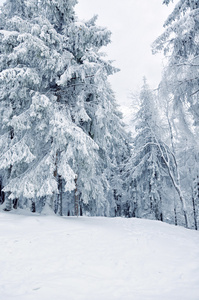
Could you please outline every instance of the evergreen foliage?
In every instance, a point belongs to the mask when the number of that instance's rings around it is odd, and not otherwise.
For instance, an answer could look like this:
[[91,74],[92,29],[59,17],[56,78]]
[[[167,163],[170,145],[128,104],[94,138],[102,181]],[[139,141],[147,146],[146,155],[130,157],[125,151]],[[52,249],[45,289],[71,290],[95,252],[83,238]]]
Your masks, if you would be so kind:
[[[153,43],[153,52],[163,51],[167,60],[160,85],[158,95],[151,91],[145,80],[139,96],[139,108],[136,114],[135,127],[135,135],[131,140],[126,132],[116,105],[114,94],[108,81],[108,76],[118,71],[101,51],[102,47],[107,46],[110,42],[111,33],[105,28],[96,25],[97,16],[87,21],[80,21],[74,13],[75,0],[7,0],[0,11],[0,206],[7,211],[19,208],[27,208],[34,212],[49,211],[49,207],[55,213],[61,215],[120,216],[154,219],[198,229],[199,223],[199,174],[197,133],[199,122],[199,81],[198,72],[199,62],[198,43],[199,17],[199,0],[179,0],[165,23],[165,32]],[[169,5],[172,0],[164,0],[163,4]]]
[[4,195],[1,199],[7,211],[18,206],[22,208],[29,207],[34,211],[41,211],[45,205],[49,205],[55,213],[74,215],[74,199],[78,197],[79,206],[78,213],[87,213],[91,215],[110,215],[115,209],[115,200],[111,185],[112,174],[120,162],[128,153],[127,137],[124,132],[120,116],[117,111],[114,96],[106,77],[117,71],[103,56],[100,52],[100,48],[107,45],[110,41],[110,32],[106,29],[95,25],[96,16],[87,22],[80,22],[74,12],[75,0],[33,0],[29,1],[21,0],[7,0],[2,8],[0,18],[0,159],[1,191]]
[[133,153],[125,168],[124,176],[126,177],[127,199],[129,199],[125,205],[125,213],[130,217],[150,218],[163,221],[174,222],[175,218],[174,209],[174,203],[175,188],[174,190],[171,176],[175,177],[176,169],[173,156],[169,148],[162,139],[162,132],[156,104],[156,98],[152,91],[149,88],[145,80],[139,97],[140,107],[136,115],[135,125],[136,133],[133,143]]

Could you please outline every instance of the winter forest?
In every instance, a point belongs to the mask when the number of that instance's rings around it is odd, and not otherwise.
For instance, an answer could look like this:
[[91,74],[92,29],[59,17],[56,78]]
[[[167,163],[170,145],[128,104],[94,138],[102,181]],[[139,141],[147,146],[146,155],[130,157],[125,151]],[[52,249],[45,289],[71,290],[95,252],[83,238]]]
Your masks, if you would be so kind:
[[[111,32],[104,27],[96,25],[96,16],[86,21],[80,20],[74,10],[77,0],[6,0],[0,10],[0,209],[6,211],[22,209],[40,213],[44,210],[51,211],[60,216],[78,216],[132,217],[157,220],[197,230],[199,225],[199,143],[198,138],[199,110],[199,0],[177,0],[172,12],[165,21],[162,33],[153,43],[152,48],[154,55],[158,52],[164,53],[166,63],[162,71],[162,78],[157,89],[151,89],[144,77],[141,90],[137,94],[132,93],[133,112],[130,124],[127,129],[108,78],[113,74],[119,71],[106,56],[104,49],[111,41]],[[164,0],[163,5],[169,5],[172,0]]]

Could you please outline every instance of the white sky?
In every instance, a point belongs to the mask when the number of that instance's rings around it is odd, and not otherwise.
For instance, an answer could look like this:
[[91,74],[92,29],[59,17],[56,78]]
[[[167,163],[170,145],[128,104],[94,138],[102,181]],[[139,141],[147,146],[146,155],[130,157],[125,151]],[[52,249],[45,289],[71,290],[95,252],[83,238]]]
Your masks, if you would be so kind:
[[121,104],[128,102],[128,96],[130,91],[136,91],[142,84],[143,76],[146,76],[149,84],[154,88],[158,85],[161,77],[162,61],[162,57],[160,54],[155,56],[151,54],[151,44],[163,31],[163,24],[170,12],[172,8],[162,5],[162,0],[124,0],[120,1],[114,0],[79,0],[76,10],[79,17],[89,18],[94,14],[99,14],[98,24],[108,27],[112,32],[112,44],[105,49],[109,58],[115,60],[115,66],[120,68],[120,72],[111,77],[111,81],[113,89],[116,93],[117,100]]
[[128,100],[129,91],[136,91],[142,84],[143,75],[147,77],[148,82],[153,88],[157,87],[161,77],[162,61],[162,57],[160,54],[155,56],[151,54],[151,44],[163,31],[163,24],[171,11],[172,7],[168,7],[162,4],[162,0],[121,0],[79,0],[79,3],[76,8],[77,13],[80,18],[90,18],[94,14],[99,14],[98,24],[108,27],[112,32],[112,44],[105,49],[109,58],[115,60],[115,66],[120,68],[120,72],[111,77],[111,81],[113,89],[116,93],[117,100],[121,104],[125,104]]
[[[110,78],[113,89],[115,91],[117,99],[120,104],[124,104],[128,102],[128,97],[129,91],[136,91],[142,83],[143,76],[146,76],[149,84],[154,88],[159,84],[162,65],[162,59],[161,55],[152,56],[151,51],[151,44],[163,31],[163,24],[172,8],[162,5],[162,0],[121,0],[79,0],[79,3],[76,7],[76,12],[80,19],[89,19],[95,14],[99,14],[98,24],[106,27],[112,31],[112,43],[104,51],[108,54],[108,58],[115,61],[114,65],[122,70]],[[5,0],[0,0],[1,5],[4,1]]]

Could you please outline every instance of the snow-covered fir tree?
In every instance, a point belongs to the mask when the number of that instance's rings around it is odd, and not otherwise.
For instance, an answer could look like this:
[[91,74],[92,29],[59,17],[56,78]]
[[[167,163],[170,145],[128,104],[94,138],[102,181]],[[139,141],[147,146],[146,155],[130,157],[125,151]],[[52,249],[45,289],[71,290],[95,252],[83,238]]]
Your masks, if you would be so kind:
[[136,126],[135,124],[136,135],[133,141],[133,152],[131,157],[125,167],[124,175],[128,183],[126,186],[128,193],[128,200],[125,204],[124,209],[124,213],[130,216],[151,218],[161,220],[163,220],[162,196],[161,194],[162,190],[161,185],[165,183],[162,181],[165,172],[163,164],[161,161],[161,156],[157,146],[156,140],[157,138],[159,143],[159,137],[157,137],[157,128],[155,112],[154,96],[148,86],[145,79],[140,95],[140,107],[136,115]]
[[75,0],[16,0],[7,0],[2,8],[0,18],[0,148],[0,154],[1,201],[7,210],[18,207],[31,207],[32,211],[41,211],[43,207],[49,205],[57,214],[75,214],[74,204],[76,200],[76,213],[87,213],[91,215],[114,215],[116,208],[114,186],[112,186],[113,174],[128,153],[129,149],[127,138],[123,129],[120,115],[117,111],[114,96],[107,80],[108,75],[113,74],[116,70],[103,56],[100,52],[100,48],[107,45],[110,41],[110,32],[104,28],[95,25],[96,16],[87,22],[80,22],[74,12]]
[[125,167],[125,170],[123,175],[126,179],[127,200],[124,204],[124,214],[130,216],[149,218],[174,223],[178,220],[178,215],[184,216],[184,220],[181,216],[179,223],[188,226],[187,221],[187,215],[185,202],[179,186],[178,177],[178,172],[175,155],[164,141],[163,136],[165,132],[161,127],[160,117],[159,116],[155,96],[146,83],[145,80],[140,95],[140,107],[136,116],[136,135],[133,142],[133,153]]

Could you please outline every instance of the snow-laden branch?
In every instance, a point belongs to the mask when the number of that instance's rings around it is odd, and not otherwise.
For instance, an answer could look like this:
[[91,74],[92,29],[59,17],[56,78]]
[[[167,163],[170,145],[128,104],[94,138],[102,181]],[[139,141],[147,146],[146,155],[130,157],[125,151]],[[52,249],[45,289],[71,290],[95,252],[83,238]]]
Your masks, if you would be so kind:
[[[183,212],[185,221],[185,225],[188,229],[189,225],[189,223],[187,213],[186,205],[185,200],[182,194],[182,192],[180,186],[180,181],[179,177],[178,166],[176,160],[175,161],[177,169],[176,168],[177,175],[177,179],[175,179],[175,177],[173,173],[172,173],[169,156],[167,151],[165,145],[160,145],[156,136],[154,132],[151,127],[151,132],[152,132],[156,141],[156,144],[161,154],[161,156],[167,168],[169,176],[177,193],[178,193],[182,207]],[[162,149],[162,146],[167,154],[167,160],[164,153]]]

